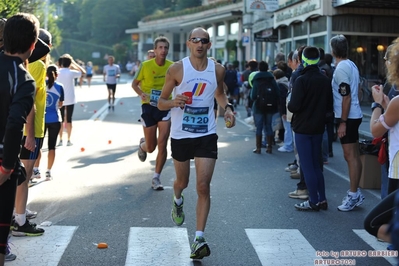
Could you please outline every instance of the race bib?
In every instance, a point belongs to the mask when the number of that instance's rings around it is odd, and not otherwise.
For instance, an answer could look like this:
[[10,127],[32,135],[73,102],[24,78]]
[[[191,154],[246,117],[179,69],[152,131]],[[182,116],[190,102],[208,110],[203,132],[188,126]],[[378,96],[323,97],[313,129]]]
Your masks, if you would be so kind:
[[209,119],[208,117],[209,107],[191,107],[186,105],[184,111],[183,117],[182,130],[187,132],[194,133],[207,133],[208,131],[208,125]]
[[153,89],[151,90],[150,101],[150,105],[157,107],[157,105],[159,98],[161,94],[161,92],[162,91]]

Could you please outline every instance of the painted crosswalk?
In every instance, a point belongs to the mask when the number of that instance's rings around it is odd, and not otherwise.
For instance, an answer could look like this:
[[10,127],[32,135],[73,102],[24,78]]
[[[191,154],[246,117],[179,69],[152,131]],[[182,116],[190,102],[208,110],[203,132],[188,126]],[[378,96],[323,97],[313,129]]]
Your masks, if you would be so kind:
[[[187,229],[174,227],[169,228],[163,227],[131,227],[127,241],[127,249],[125,266],[165,265],[182,266],[197,265],[189,258],[190,252],[190,244]],[[318,265],[324,259],[318,252],[297,229],[253,229],[249,228],[244,230],[252,247],[247,247],[255,250],[261,265]],[[18,256],[15,261],[7,262],[7,266],[58,266],[61,258],[79,227],[73,226],[51,226],[46,228],[46,233],[39,237],[12,237],[10,241],[11,251]],[[359,241],[363,241],[371,247],[369,252],[374,250],[379,251],[386,250],[387,244],[379,242],[364,230],[352,230],[359,237]],[[392,256],[385,257],[390,264],[395,265],[397,258]]]

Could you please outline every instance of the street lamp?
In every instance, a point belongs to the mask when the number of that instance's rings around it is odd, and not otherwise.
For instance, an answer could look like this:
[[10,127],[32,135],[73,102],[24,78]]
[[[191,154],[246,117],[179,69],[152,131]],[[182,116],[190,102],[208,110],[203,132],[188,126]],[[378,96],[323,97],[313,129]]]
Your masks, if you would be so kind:
[[377,49],[381,54],[385,49],[386,48],[382,45],[377,45]]

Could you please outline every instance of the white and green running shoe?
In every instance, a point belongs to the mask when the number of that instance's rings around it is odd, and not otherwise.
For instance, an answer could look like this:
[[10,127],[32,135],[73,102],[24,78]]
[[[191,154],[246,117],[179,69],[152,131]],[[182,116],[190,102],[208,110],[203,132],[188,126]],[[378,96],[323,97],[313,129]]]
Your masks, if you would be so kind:
[[171,217],[173,222],[178,226],[180,226],[184,223],[185,217],[184,210],[183,212],[184,197],[185,196],[181,195],[182,199],[182,201],[181,205],[177,205],[173,198],[173,205],[171,213]]
[[205,237],[196,237],[195,241],[194,242],[191,247],[191,253],[190,258],[193,259],[201,259],[205,257],[210,255],[211,253],[208,245],[204,238]]

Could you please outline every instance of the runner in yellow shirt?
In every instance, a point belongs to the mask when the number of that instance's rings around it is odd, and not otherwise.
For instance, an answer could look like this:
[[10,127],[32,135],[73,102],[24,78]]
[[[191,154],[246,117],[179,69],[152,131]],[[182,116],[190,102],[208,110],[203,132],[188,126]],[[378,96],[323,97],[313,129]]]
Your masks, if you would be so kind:
[[[155,58],[143,62],[135,75],[132,83],[132,87],[136,93],[141,97],[142,109],[141,120],[143,125],[144,137],[140,139],[138,153],[139,161],[145,162],[148,153],[152,153],[158,145],[158,152],[156,160],[155,171],[152,181],[152,188],[155,190],[164,190],[160,180],[160,176],[167,157],[167,143],[170,131],[170,111],[160,111],[157,107],[158,100],[165,80],[166,73],[169,67],[173,62],[166,59],[169,49],[169,40],[165,37],[157,37],[154,42],[154,46]],[[157,129],[158,131],[158,139],[157,136]]]

